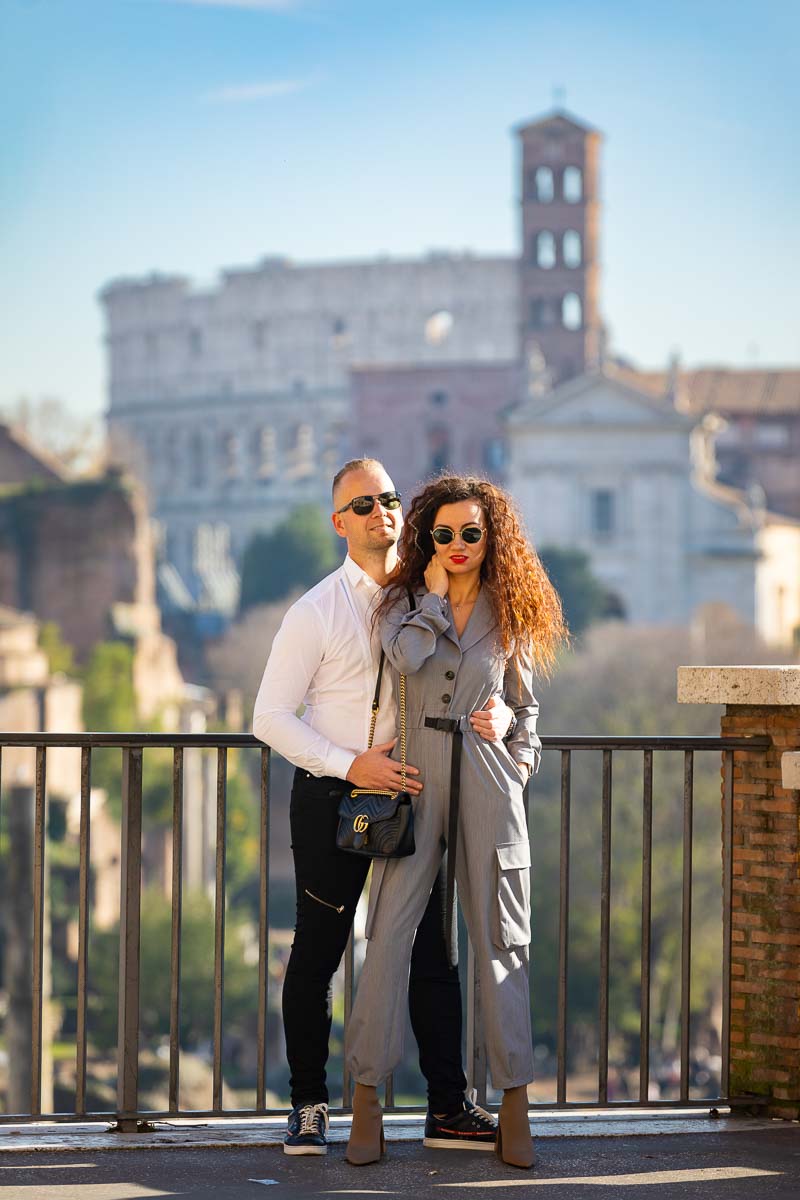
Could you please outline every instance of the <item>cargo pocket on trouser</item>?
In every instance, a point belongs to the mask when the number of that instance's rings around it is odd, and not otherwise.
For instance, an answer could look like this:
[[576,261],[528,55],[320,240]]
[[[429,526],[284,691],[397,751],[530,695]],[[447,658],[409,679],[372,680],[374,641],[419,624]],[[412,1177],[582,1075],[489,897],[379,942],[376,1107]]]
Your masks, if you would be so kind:
[[496,896],[493,915],[492,941],[496,946],[505,949],[529,945],[531,940],[530,907],[530,847],[528,841],[521,841],[496,846],[497,872]]

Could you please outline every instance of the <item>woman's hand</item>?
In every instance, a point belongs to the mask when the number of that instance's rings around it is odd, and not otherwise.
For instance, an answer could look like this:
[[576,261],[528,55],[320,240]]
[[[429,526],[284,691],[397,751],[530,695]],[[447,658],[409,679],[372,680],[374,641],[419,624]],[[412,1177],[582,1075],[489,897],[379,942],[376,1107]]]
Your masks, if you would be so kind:
[[489,742],[501,742],[505,737],[511,725],[514,713],[504,702],[502,696],[495,694],[489,700],[484,709],[473,711],[470,716],[470,720],[473,731]]
[[429,592],[438,595],[443,599],[448,595],[449,587],[449,576],[436,554],[434,554],[427,567],[424,574],[424,580]]

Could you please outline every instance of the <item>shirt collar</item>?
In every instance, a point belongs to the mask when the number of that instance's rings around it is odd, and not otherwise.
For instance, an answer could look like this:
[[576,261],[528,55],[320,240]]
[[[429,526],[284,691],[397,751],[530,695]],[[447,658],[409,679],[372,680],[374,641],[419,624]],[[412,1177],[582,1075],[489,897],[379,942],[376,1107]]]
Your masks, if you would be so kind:
[[375,582],[348,554],[344,559],[343,568],[344,573],[352,587],[366,586],[371,591],[380,590],[380,585]]

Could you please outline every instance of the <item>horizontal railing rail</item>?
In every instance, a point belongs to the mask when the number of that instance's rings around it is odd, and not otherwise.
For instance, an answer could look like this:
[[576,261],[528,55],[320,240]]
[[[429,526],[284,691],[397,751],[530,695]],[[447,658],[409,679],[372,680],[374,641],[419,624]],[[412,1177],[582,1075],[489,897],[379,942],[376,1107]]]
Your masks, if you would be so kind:
[[[251,735],[223,733],[0,733],[0,773],[3,747],[34,748],[31,1074],[29,1111],[3,1114],[0,1120],[116,1120],[121,1131],[134,1131],[142,1120],[180,1116],[219,1117],[265,1116],[285,1111],[267,1107],[267,1051],[270,816],[270,750]],[[733,754],[767,744],[769,739],[740,737],[544,735],[542,749],[560,754],[560,794],[556,1072],[556,1103],[533,1106],[541,1109],[690,1105],[691,990],[692,870],[695,753],[719,753],[722,760],[722,1066],[719,1103],[730,1103],[729,1074]],[[75,1107],[72,1113],[42,1113],[43,1011],[43,953],[45,934],[47,749],[66,747],[81,751],[79,849]],[[258,893],[258,974],[255,1106],[247,1109],[223,1109],[224,954],[225,949],[227,750],[260,747],[260,833]],[[214,982],[211,1109],[184,1111],[179,1103],[184,812],[184,750],[216,750],[216,825],[214,891]],[[122,751],[117,1078],[116,1111],[87,1112],[87,992],[89,971],[90,866],[92,750],[113,747]],[[168,1109],[157,1112],[139,1109],[140,924],[142,873],[142,784],[144,752],[153,747],[172,748],[172,839]],[[613,782],[615,752],[642,754],[641,1010],[638,1099],[619,1100],[609,1096],[609,1012]],[[569,1101],[567,1076],[572,784],[573,754],[584,750],[601,752],[600,904],[597,1101]],[[653,861],[653,754],[660,751],[683,754],[679,1096],[673,1100],[653,1100],[650,1095],[652,877]],[[481,1036],[480,988],[470,947],[467,996],[467,1057],[470,1082],[483,1104],[487,1096],[486,1058]],[[352,934],[345,955],[344,1011],[346,1024],[351,1011],[355,974],[354,944]],[[351,1103],[351,1082],[345,1068],[342,1084],[344,1109]],[[386,1107],[394,1109],[393,1081],[386,1082]]]
[[[82,733],[0,732],[0,746],[81,748],[86,747],[171,747],[224,748],[263,747],[264,743],[250,734],[212,733],[91,732]],[[769,738],[753,737],[724,737],[707,735],[541,735],[542,748],[572,749],[626,749],[703,750],[746,749],[769,744]]]

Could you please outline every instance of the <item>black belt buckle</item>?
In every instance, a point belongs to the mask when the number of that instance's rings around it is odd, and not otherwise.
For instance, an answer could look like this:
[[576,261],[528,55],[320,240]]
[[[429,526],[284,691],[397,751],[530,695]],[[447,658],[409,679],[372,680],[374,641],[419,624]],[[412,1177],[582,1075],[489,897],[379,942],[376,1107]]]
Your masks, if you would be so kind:
[[458,732],[461,723],[458,719],[438,717],[425,717],[425,727],[436,729],[438,731],[448,733],[453,733]]

